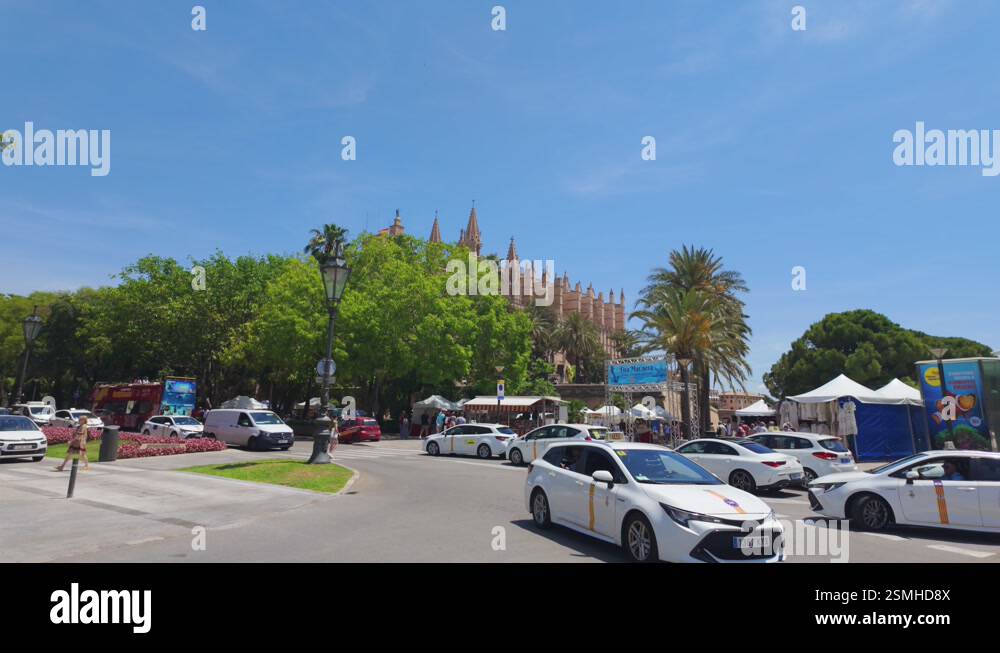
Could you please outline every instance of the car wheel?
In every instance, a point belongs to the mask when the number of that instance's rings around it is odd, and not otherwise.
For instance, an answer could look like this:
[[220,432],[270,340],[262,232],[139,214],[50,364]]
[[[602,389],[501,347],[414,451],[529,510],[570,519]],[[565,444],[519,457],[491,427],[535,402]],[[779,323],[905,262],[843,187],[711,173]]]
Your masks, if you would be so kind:
[[151,435],[150,434],[150,432],[148,429],[144,429],[142,432],[142,435],[147,436]]
[[287,445],[289,446],[284,446],[279,449],[282,451],[287,451],[289,450],[291,445]]
[[804,481],[806,485],[807,485],[817,478],[818,476],[815,471],[805,467],[803,474]]
[[170,437],[180,438],[180,434],[176,431],[172,431],[170,435]]
[[658,553],[655,535],[647,519],[642,514],[634,514],[627,520],[624,528],[623,547],[626,553],[633,562],[646,563],[658,560]]
[[551,525],[551,517],[549,505],[544,491],[540,489],[536,489],[532,495],[532,499],[531,503],[532,509],[532,516],[536,526],[542,529],[548,529]]
[[247,449],[250,451],[257,451],[257,439],[255,435],[249,438],[247,445]]
[[736,470],[729,476],[729,484],[738,489],[751,493],[755,492],[757,488],[756,483],[752,475],[744,470]]
[[509,454],[509,459],[512,464],[516,466],[519,466],[523,465],[523,456],[519,449],[515,448],[512,448]]
[[477,456],[481,459],[488,459],[492,457],[492,452],[488,444],[481,444],[477,449]]
[[866,530],[875,531],[885,530],[893,521],[891,508],[885,500],[875,495],[866,495],[855,501],[851,513],[851,521]]
[[44,460],[45,456],[43,455],[41,456],[35,456],[31,458],[32,462],[40,462]]
[[206,433],[205,432],[204,437],[211,439],[216,439],[216,437],[214,433]]
[[440,450],[439,446],[437,442],[430,442],[427,446],[427,453],[432,456],[437,456],[440,454]]

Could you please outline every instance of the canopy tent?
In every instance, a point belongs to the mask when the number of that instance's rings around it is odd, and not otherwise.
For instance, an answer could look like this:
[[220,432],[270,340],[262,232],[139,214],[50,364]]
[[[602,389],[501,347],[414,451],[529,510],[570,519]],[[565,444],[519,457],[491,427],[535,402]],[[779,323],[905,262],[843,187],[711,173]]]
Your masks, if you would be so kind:
[[874,392],[880,397],[892,403],[905,403],[911,405],[922,406],[922,398],[919,390],[910,386],[896,378],[892,380]]
[[419,408],[426,410],[430,409],[435,410],[443,410],[447,411],[458,410],[461,408],[461,403],[453,402],[439,395],[433,394],[426,398],[413,404],[414,409]]
[[264,410],[269,409],[267,404],[256,400],[248,396],[241,395],[221,403],[220,408],[227,409],[255,410]]
[[640,403],[633,406],[630,410],[630,414],[634,417],[647,420],[658,419],[657,413]]
[[[816,422],[823,425],[833,434],[844,433],[844,427],[848,426],[846,433],[856,431],[854,443],[855,454],[858,460],[864,462],[894,460],[912,454],[923,446],[919,423],[911,413],[911,409],[918,410],[904,395],[905,391],[892,382],[876,391],[854,381],[842,374],[810,392],[788,397],[790,401],[805,405],[820,404],[830,404],[829,408],[818,407],[806,410],[802,406],[797,412],[800,430],[804,430],[802,422]],[[844,406],[853,402],[853,416],[849,406]],[[808,417],[815,415],[816,419]]]
[[761,399],[756,402],[744,408],[735,411],[735,415],[739,417],[762,417],[775,416],[777,412],[769,407],[763,399]]

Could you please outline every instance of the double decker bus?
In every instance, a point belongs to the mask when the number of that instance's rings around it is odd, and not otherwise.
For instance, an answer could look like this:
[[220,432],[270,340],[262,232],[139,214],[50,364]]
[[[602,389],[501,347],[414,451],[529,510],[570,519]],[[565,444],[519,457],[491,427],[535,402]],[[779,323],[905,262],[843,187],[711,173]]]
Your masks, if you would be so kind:
[[149,418],[158,415],[191,415],[195,408],[197,384],[195,379],[182,377],[167,377],[161,382],[139,382],[127,384],[98,384],[93,391],[91,396],[93,412],[101,416],[105,424],[114,424],[125,430],[138,432]]

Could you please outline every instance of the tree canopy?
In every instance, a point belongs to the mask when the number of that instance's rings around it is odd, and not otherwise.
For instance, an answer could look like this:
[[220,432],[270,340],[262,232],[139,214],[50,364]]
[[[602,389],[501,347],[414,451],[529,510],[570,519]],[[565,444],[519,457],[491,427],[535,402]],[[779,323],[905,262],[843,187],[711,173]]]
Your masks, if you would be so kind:
[[914,361],[932,358],[931,348],[946,347],[948,358],[990,356],[992,351],[985,345],[965,338],[932,336],[902,327],[883,315],[868,309],[829,314],[809,327],[762,379],[773,396],[782,398],[811,390],[841,374],[845,374],[854,380],[871,388],[878,388],[896,377],[914,386]]

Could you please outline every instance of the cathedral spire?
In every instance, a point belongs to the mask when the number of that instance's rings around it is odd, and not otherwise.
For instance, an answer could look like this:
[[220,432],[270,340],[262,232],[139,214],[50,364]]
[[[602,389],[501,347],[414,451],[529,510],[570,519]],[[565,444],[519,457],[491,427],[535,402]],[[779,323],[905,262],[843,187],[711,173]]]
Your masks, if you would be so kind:
[[514,237],[511,237],[507,255],[507,260],[512,261],[519,260],[518,257],[514,239]]
[[481,252],[482,241],[481,234],[479,229],[477,216],[474,199],[473,204],[469,217],[467,226],[462,233],[460,244],[474,251],[478,256]]
[[437,211],[435,211],[435,216],[430,236],[429,241],[433,243],[441,243],[442,241],[439,226],[439,221]]

